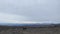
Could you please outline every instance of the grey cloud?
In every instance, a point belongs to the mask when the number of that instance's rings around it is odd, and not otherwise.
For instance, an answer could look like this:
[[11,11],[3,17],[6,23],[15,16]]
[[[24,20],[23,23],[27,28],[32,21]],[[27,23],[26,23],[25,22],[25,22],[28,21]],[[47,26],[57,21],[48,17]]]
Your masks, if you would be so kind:
[[60,0],[5,0],[7,1],[3,0],[3,1],[0,0],[0,12],[2,12],[14,14],[21,15],[25,16],[29,18],[29,20],[34,21],[60,21],[60,11],[59,13],[60,9],[59,11],[60,7],[60,1],[59,3]]

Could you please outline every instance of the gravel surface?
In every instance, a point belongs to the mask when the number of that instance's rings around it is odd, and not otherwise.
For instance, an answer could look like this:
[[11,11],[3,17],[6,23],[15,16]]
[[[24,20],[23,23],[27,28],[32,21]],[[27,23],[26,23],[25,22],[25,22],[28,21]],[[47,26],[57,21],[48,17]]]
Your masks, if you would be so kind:
[[25,28],[21,27],[17,27],[13,28],[15,27],[10,27],[10,28],[5,26],[4,27],[0,27],[0,34],[60,34],[60,27],[36,27],[38,28],[32,27],[27,27]]

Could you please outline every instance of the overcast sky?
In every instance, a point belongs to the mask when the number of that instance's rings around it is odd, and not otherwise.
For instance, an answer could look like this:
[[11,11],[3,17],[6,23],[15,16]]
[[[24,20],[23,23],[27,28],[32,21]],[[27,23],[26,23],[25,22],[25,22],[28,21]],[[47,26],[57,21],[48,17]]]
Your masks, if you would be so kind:
[[0,22],[4,22],[13,23],[22,23],[22,22],[27,23],[30,22],[28,23],[33,23],[42,22],[40,23],[45,22],[60,22],[60,0],[0,0]]

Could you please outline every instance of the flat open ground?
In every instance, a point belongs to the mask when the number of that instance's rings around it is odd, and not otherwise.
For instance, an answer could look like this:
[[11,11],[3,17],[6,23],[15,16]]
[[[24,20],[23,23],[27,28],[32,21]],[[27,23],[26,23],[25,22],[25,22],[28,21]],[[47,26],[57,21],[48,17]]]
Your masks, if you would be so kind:
[[38,28],[34,27],[12,27],[0,26],[0,34],[60,34],[60,27],[36,27]]

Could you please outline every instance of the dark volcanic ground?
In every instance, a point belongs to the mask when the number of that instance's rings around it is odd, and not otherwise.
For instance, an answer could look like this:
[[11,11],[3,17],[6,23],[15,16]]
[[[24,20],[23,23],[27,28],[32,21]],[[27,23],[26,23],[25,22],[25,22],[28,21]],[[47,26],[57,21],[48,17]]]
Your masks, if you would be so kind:
[[48,27],[21,27],[17,26],[19,27],[15,26],[0,26],[0,34],[60,34],[60,26]]

